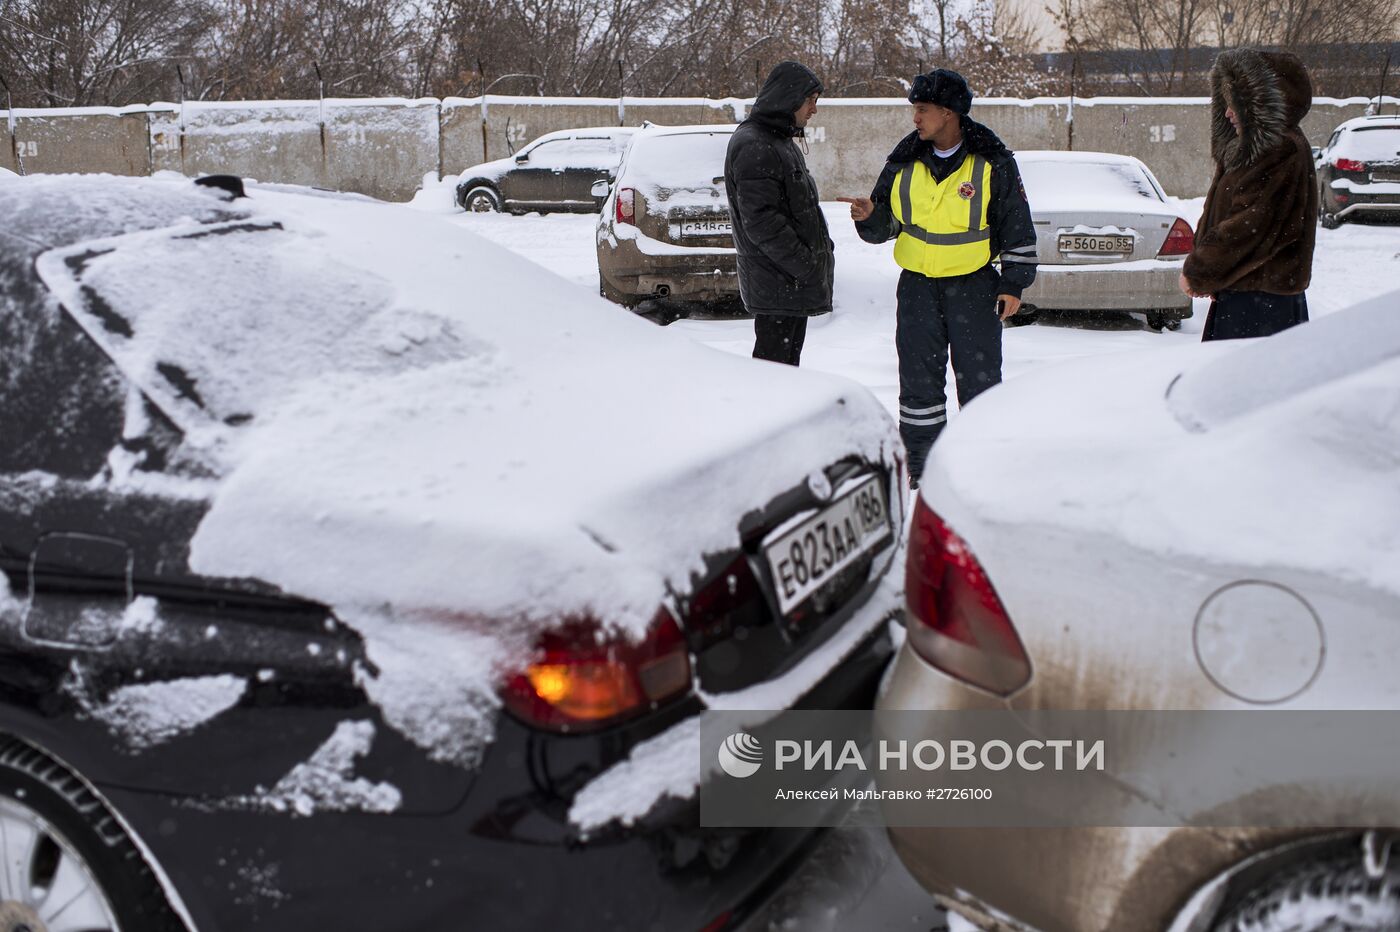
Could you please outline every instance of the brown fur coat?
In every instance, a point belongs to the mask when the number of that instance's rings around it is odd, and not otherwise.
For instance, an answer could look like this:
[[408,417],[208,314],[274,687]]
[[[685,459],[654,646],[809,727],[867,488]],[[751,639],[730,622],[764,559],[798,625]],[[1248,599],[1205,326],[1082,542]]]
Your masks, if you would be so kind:
[[[1192,251],[1183,270],[1195,292],[1212,294],[1222,290],[1257,291],[1286,295],[1302,293],[1309,285],[1318,213],[1318,188],[1309,143],[1298,125],[1312,104],[1312,85],[1302,62],[1293,54],[1236,49],[1220,53],[1212,69],[1212,156],[1217,166]],[[1224,112],[1232,104],[1242,127],[1238,135]]]

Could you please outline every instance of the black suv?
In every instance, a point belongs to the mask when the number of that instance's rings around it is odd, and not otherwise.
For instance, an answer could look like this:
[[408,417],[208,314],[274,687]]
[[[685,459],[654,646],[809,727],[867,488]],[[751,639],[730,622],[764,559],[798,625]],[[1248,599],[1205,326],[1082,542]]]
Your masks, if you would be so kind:
[[1324,228],[1334,229],[1350,217],[1388,215],[1400,218],[1400,115],[1362,117],[1345,122],[1336,129],[1319,155],[1318,175],[1321,187],[1319,200],[1320,222]]

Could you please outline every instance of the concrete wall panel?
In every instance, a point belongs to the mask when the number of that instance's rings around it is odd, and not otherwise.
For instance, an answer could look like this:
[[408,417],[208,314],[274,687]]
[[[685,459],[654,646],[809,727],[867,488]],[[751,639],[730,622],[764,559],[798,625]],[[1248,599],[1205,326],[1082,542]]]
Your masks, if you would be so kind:
[[1073,149],[1077,151],[1101,151],[1134,156],[1146,163],[1168,193],[1181,197],[1196,197],[1205,195],[1213,174],[1213,165],[1209,156],[1209,107],[1199,103],[1168,104],[1164,103],[1075,104],[1073,124]]
[[357,105],[341,103],[326,106],[326,151],[325,186],[341,190],[353,191],[390,201],[408,201],[421,186],[425,173],[437,177],[439,156],[439,122],[437,101],[425,101],[413,103]]
[[184,114],[184,131],[180,133],[178,113],[164,116],[159,130],[152,122],[152,142],[160,138],[158,166],[190,175],[226,173],[271,182],[327,186],[327,154],[319,120],[320,109],[316,101],[234,104],[187,103]]
[[79,111],[49,115],[41,111],[17,111],[14,145],[6,138],[3,164],[18,172],[15,150],[27,174],[72,172],[113,174],[132,176],[147,175],[151,172],[146,112],[105,112]]

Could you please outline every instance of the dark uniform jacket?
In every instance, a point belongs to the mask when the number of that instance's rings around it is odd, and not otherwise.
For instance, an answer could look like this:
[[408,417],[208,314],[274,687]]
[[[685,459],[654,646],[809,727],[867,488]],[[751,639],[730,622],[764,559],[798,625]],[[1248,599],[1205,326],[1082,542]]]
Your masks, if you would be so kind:
[[921,140],[916,131],[904,138],[893,150],[870,196],[875,205],[874,212],[867,220],[855,223],[858,233],[866,242],[881,243],[896,237],[900,231],[890,206],[892,185],[898,171],[919,159],[926,164],[936,180],[940,182],[959,168],[968,155],[982,155],[992,167],[991,199],[988,205],[988,221],[991,232],[991,258],[1003,257],[999,293],[1018,297],[1034,282],[1036,267],[1034,260],[1036,236],[1028,203],[1013,154],[990,129],[964,115],[961,119],[963,138],[962,146],[949,158],[939,159],[935,153],[932,141]]
[[[1212,155],[1217,165],[1193,247],[1183,272],[1196,291],[1211,295],[1223,290],[1256,291],[1290,296],[1304,291],[1309,286],[1318,212],[1318,188],[1310,145],[1298,126],[1312,103],[1312,85],[1300,60],[1292,54],[1236,49],[1220,53],[1212,70]],[[1238,136],[1225,114],[1227,96],[1233,102],[1243,130]]]
[[794,122],[794,114],[809,95],[820,92],[821,84],[812,71],[793,61],[777,66],[762,89],[748,118],[734,132],[726,154],[725,180],[736,247],[741,297],[748,312],[809,317],[831,311],[834,263],[833,246],[819,204],[817,189],[794,138],[801,135]]

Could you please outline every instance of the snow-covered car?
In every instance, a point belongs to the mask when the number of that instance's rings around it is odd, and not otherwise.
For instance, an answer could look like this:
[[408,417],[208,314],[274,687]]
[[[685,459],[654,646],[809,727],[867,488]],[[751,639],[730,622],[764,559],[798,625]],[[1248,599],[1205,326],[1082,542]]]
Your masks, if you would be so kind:
[[699,302],[738,298],[737,260],[724,183],[725,153],[735,125],[699,125],[673,127],[647,126],[637,134],[609,191],[600,183],[594,193],[605,194],[596,236],[601,295],[616,303],[632,308],[648,298],[673,298]]
[[1016,157],[1036,228],[1038,269],[1035,283],[1025,292],[1018,322],[1029,323],[1042,310],[1111,310],[1143,313],[1153,329],[1176,329],[1192,312],[1191,299],[1180,292],[1178,281],[1184,259],[1193,247],[1193,230],[1174,201],[1168,197],[1145,164],[1130,156],[1093,152],[1031,151],[1018,152]]
[[455,195],[456,203],[465,210],[477,212],[506,211],[517,214],[532,212],[597,212],[602,199],[590,193],[595,183],[612,179],[635,130],[626,126],[576,129],[550,133],[535,139],[512,156],[468,167],[459,177]]
[[1342,123],[1334,132],[1318,158],[1320,224],[1325,228],[1334,229],[1351,217],[1400,216],[1400,116],[1387,115],[1356,118]]
[[[907,559],[908,635],[877,701],[878,710],[1006,710],[1027,729],[1047,710],[1206,710],[1264,718],[1288,710],[1398,710],[1400,694],[1392,659],[1400,653],[1400,319],[1395,291],[1267,340],[1147,351],[1050,367],[989,392],[939,439],[920,487]],[[1305,827],[1313,824],[1373,826],[1378,853],[1400,838],[1400,785],[1378,793],[1333,792],[1280,774],[1277,785],[1249,785],[1221,802],[1268,817],[1221,827],[1206,810],[1180,811],[1179,827],[891,828],[893,845],[919,882],[987,930],[1103,930],[1393,930],[1400,927],[1400,867],[1394,855],[1367,858],[1364,831]],[[1113,757],[1106,777],[1135,799],[1166,809],[1164,779]],[[1054,477],[1053,490],[1023,481],[1027,464]],[[1310,753],[1301,731],[1294,758]]]
[[898,588],[885,577],[902,530],[899,438],[871,393],[842,378],[763,364],[705,348],[615,309],[525,259],[437,219],[390,204],[241,185],[236,179],[125,178],[41,175],[0,190],[0,850],[5,919],[56,932],[203,930],[718,929],[738,920],[808,848],[810,832],[702,830],[698,822],[699,714],[704,708],[868,707],[892,649],[887,621],[899,608]]

